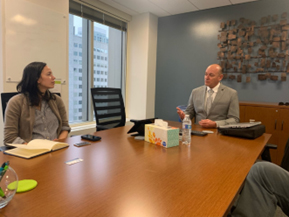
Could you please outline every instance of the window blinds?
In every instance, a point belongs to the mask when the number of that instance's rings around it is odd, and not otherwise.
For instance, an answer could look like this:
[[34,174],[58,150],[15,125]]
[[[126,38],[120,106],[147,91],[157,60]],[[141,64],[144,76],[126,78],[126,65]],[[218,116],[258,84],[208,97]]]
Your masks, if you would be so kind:
[[126,31],[127,29],[127,23],[116,18],[108,15],[102,12],[98,11],[97,10],[78,3],[74,1],[70,0],[69,3],[69,13],[82,17],[89,20],[93,21],[118,29],[122,31]]

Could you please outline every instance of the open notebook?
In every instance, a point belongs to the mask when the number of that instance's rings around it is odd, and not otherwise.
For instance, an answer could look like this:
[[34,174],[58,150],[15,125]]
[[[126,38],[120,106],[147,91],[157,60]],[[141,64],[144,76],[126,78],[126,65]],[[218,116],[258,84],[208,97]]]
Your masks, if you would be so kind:
[[9,146],[13,146],[17,148],[7,150],[3,152],[6,154],[12,155],[24,158],[30,158],[38,156],[42,154],[61,149],[69,146],[67,143],[55,141],[40,139],[33,139],[35,140],[31,140],[28,144],[8,144]]

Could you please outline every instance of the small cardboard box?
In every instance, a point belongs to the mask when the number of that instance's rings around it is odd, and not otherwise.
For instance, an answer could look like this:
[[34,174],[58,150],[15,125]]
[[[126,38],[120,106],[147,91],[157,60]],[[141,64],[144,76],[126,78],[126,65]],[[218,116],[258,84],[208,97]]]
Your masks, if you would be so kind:
[[177,146],[179,145],[179,128],[171,127],[163,127],[152,124],[146,124],[145,127],[145,141],[158,145],[162,146],[166,148]]

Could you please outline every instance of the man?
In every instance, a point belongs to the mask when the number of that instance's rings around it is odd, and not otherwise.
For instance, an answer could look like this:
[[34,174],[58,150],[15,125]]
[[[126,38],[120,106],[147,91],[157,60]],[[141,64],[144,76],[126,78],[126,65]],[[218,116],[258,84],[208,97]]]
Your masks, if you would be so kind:
[[259,162],[253,165],[247,177],[242,191],[238,201],[236,207],[230,216],[237,217],[271,217],[275,215],[277,204],[288,217],[289,215],[289,172],[278,166],[272,163],[268,162]]
[[195,118],[195,122],[200,124],[203,128],[215,128],[224,125],[238,123],[239,121],[239,105],[237,91],[226,86],[220,83],[223,77],[222,68],[217,64],[211,64],[206,70],[204,78],[205,82],[205,85],[194,89],[193,90],[189,99],[188,105],[184,113],[180,108],[177,107],[177,112],[182,120],[185,116],[185,114],[189,114],[191,119]]

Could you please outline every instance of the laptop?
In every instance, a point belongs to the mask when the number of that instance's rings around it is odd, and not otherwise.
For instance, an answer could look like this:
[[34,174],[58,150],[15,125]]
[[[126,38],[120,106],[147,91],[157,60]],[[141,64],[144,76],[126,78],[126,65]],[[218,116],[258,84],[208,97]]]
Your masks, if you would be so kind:
[[240,129],[253,127],[254,126],[259,125],[262,123],[260,122],[242,122],[244,123],[239,123],[227,125],[221,126],[218,128],[240,128]]

